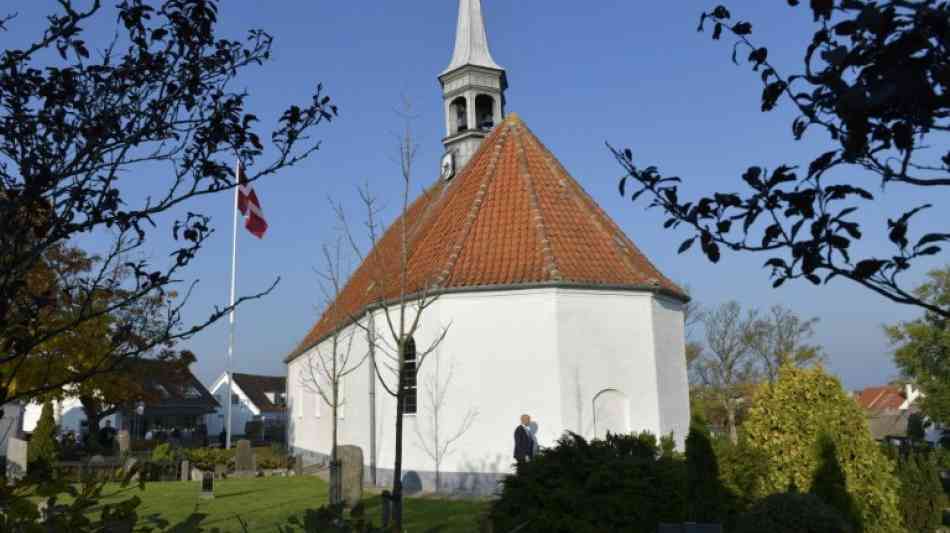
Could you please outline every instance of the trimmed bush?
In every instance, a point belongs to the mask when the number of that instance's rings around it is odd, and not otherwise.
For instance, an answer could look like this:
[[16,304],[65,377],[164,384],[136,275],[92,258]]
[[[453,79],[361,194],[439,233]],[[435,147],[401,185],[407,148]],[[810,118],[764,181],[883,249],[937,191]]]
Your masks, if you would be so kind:
[[186,450],[185,455],[189,461],[194,467],[204,471],[213,471],[216,465],[227,465],[233,460],[236,453],[234,449],[204,448],[195,448]]
[[746,513],[740,517],[736,526],[732,531],[736,533],[851,533],[855,531],[837,510],[823,502],[816,495],[790,492],[770,495],[758,502]]
[[924,533],[933,533],[941,527],[943,519],[944,495],[935,455],[923,450],[897,450],[892,448],[890,452],[897,465],[897,476],[900,481],[900,510],[907,530]]
[[589,533],[609,531],[655,531],[659,522],[683,522],[686,517],[686,468],[683,460],[661,452],[653,435],[645,433],[640,435],[610,435],[604,440],[587,441],[580,436],[572,434],[561,439],[556,447],[544,450],[533,460],[520,467],[516,474],[505,479],[501,498],[493,504],[491,515],[497,531],[510,531],[527,523],[519,532],[552,532]]
[[868,533],[890,533],[904,530],[898,504],[898,482],[893,473],[894,466],[870,435],[866,418],[854,400],[845,393],[837,379],[826,374],[821,368],[805,369],[786,366],[780,370],[778,381],[771,385],[762,385],[757,390],[744,427],[748,445],[766,458],[762,489],[766,493],[783,493],[794,487],[803,492],[811,492],[836,509],[860,531]]
[[765,475],[767,458],[757,449],[750,446],[744,432],[740,432],[740,441],[735,445],[725,436],[712,441],[718,465],[720,482],[723,489],[721,522],[729,529],[734,525],[739,515],[749,510],[753,504],[764,496],[763,481]]

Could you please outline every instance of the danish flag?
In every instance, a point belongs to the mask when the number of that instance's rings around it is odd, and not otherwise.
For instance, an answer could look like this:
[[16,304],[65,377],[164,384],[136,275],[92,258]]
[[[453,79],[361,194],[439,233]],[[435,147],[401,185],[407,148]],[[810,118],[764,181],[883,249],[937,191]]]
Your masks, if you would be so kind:
[[259,238],[263,238],[268,226],[266,221],[258,198],[252,186],[247,183],[247,179],[240,161],[237,165],[238,183],[238,209],[245,219],[245,227],[250,233]]

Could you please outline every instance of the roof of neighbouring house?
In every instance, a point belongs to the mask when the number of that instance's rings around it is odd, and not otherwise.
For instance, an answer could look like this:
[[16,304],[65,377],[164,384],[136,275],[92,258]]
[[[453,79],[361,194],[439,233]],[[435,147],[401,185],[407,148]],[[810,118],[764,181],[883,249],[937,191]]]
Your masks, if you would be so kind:
[[857,393],[856,400],[860,407],[866,410],[876,411],[889,410],[899,410],[907,398],[901,388],[895,386],[887,385],[885,386],[869,387]]
[[259,409],[264,412],[278,412],[286,410],[286,403],[273,401],[266,395],[270,393],[274,394],[276,400],[278,394],[282,396],[286,394],[286,378],[278,376],[266,376],[237,373],[233,373],[234,384],[238,385],[252,403]]
[[203,384],[192,374],[190,370],[181,365],[157,360],[139,360],[132,363],[132,372],[138,374],[145,383],[150,395],[145,402],[149,408],[182,408],[212,411],[220,405]]
[[365,311],[370,306],[392,301],[400,295],[399,275],[403,224],[407,235],[407,294],[418,294],[425,290],[445,292],[547,286],[601,288],[658,292],[686,301],[685,293],[658,270],[516,115],[512,113],[490,134],[467,165],[450,181],[439,180],[411,203],[406,212],[389,227],[345,285],[340,295],[287,358],[289,362]]

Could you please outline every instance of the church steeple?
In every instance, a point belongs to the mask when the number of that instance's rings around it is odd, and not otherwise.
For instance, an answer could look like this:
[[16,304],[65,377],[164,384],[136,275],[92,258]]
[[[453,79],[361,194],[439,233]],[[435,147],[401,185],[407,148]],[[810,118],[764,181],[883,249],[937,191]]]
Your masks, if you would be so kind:
[[446,151],[454,155],[456,168],[462,169],[491,130],[503,121],[507,80],[505,70],[491,58],[480,0],[460,0],[455,49],[449,65],[439,77],[443,90],[445,117],[447,135],[443,141]]

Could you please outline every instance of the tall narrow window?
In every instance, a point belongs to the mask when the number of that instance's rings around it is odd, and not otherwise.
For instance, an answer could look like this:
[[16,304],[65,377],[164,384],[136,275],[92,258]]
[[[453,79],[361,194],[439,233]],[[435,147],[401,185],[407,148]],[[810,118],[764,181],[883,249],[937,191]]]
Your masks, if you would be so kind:
[[404,414],[416,414],[417,410],[417,372],[416,345],[413,338],[409,337],[405,344],[403,379],[404,401]]

